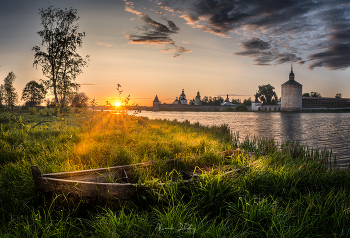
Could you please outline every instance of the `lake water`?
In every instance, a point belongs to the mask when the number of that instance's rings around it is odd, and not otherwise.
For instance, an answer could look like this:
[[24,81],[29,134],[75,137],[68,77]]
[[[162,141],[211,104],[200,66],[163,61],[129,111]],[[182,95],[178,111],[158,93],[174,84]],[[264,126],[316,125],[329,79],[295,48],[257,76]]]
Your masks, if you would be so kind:
[[287,113],[275,112],[271,113],[257,112],[184,112],[162,111],[157,112],[149,111],[143,111],[138,115],[154,119],[165,119],[183,121],[188,120],[192,123],[198,122],[204,125],[215,125],[226,124],[231,128],[232,132],[239,132],[240,139],[248,135],[262,137],[272,137],[281,142],[288,140],[293,141],[298,141],[312,147],[332,149],[333,155],[336,154],[339,167],[350,162],[350,113]]

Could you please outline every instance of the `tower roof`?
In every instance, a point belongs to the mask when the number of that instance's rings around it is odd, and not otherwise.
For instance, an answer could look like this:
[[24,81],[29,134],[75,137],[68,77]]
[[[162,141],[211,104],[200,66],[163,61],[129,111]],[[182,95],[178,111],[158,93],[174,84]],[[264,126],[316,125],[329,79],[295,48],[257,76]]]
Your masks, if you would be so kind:
[[156,94],[154,101],[152,102],[160,102]]
[[182,89],[182,91],[181,96],[185,96],[184,91],[184,89]]
[[303,85],[294,80],[288,80],[288,81],[282,84],[283,85],[298,85],[302,86]]
[[293,69],[293,65],[291,65],[291,71],[289,75],[289,80],[281,85],[297,85],[301,86],[303,85],[294,80],[295,75],[294,74]]
[[184,89],[182,89],[182,92],[179,98],[179,100],[186,100],[186,95],[184,93]]
[[290,75],[294,75],[293,68],[293,63],[291,66],[291,70]]

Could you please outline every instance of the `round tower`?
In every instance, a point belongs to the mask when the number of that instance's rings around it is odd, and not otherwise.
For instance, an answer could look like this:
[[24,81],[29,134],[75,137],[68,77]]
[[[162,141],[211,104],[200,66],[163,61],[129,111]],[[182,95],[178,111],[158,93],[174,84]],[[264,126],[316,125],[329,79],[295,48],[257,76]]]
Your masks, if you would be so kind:
[[302,109],[302,85],[296,81],[294,80],[295,76],[293,72],[293,68],[291,65],[291,71],[289,75],[289,80],[281,85],[281,111],[301,111]]

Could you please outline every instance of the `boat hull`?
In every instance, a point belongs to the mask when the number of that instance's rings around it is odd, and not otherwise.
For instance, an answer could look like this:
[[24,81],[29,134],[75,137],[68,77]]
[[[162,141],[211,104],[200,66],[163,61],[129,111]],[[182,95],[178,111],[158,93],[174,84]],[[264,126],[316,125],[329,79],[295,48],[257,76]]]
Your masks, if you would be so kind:
[[[128,181],[136,168],[146,167],[156,163],[152,162],[147,162],[138,164],[118,166],[113,167],[87,170],[69,172],[42,174],[38,166],[31,166],[32,175],[36,189],[44,193],[52,193],[63,194],[70,197],[81,198],[106,199],[112,198],[129,199],[133,197],[138,193],[144,190],[144,186],[142,184],[132,183]],[[166,164],[170,164],[175,160],[169,160]]]

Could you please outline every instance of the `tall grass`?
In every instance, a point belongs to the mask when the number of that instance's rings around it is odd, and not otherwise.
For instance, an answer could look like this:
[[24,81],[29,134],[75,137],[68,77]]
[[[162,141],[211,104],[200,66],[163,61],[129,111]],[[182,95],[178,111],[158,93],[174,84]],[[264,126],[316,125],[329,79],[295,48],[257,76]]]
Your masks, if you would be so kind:
[[[0,164],[0,237],[348,237],[350,232],[350,175],[348,171],[336,169],[331,151],[313,149],[297,142],[278,143],[272,139],[263,139],[248,137],[241,140],[237,135],[232,135],[228,126],[205,126],[195,123],[160,120],[150,120],[146,118],[106,113],[83,112],[66,116],[47,117],[37,114],[0,115],[12,119],[0,125]],[[83,200],[78,204],[70,202],[69,198],[62,195],[44,196],[35,190],[30,171],[30,165],[37,164],[44,173],[68,171],[142,162],[156,160],[156,166],[140,171],[140,178],[149,189],[140,192],[138,196],[129,201],[114,200],[108,203],[98,203]],[[221,151],[239,148],[244,152],[226,157],[217,154]],[[197,174],[197,179],[189,183],[173,183],[182,181],[189,174]],[[171,166],[166,166],[164,161],[176,158],[177,162]],[[34,126],[45,120],[52,121]]]

